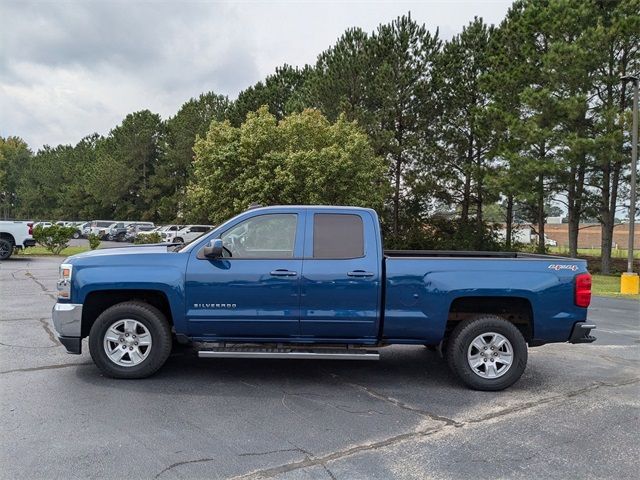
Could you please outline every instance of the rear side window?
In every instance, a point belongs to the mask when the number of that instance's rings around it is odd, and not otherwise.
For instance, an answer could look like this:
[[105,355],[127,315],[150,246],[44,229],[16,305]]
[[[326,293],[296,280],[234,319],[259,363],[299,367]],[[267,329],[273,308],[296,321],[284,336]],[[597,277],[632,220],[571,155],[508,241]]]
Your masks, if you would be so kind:
[[320,259],[343,259],[356,258],[364,256],[364,240],[363,223],[360,216],[351,214],[314,214],[313,253],[313,258]]

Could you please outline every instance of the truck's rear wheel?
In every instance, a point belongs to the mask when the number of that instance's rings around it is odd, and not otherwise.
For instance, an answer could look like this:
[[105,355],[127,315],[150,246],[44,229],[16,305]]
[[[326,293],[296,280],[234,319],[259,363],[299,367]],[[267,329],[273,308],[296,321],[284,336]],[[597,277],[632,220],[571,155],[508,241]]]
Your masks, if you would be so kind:
[[90,353],[94,362],[105,375],[115,378],[142,378],[152,375],[165,363],[171,351],[172,339],[169,325],[164,315],[156,308],[146,303],[138,301],[131,301],[114,305],[103,312],[95,321],[90,331],[89,340]]
[[12,243],[8,240],[4,238],[0,238],[0,260],[4,260],[8,259],[12,255],[14,247]]
[[513,324],[502,318],[492,315],[485,315],[461,322],[454,330],[449,340],[446,354],[447,362],[454,373],[469,387],[478,390],[494,391],[501,390],[510,386],[518,380],[524,371],[527,363],[527,344],[521,332]]

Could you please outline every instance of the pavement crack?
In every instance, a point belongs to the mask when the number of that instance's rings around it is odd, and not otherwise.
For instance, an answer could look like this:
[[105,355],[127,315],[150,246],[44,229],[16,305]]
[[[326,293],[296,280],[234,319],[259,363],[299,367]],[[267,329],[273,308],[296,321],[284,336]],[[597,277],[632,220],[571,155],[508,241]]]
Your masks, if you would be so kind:
[[605,355],[602,354],[597,356],[609,362],[619,365],[632,366],[636,366],[637,362],[633,360],[622,358],[621,357]]
[[92,365],[92,362],[76,362],[74,363],[64,364],[60,364],[48,365],[37,367],[22,368],[0,371],[0,375],[13,373],[20,372],[28,372],[45,370],[52,369],[57,369],[78,366]]
[[39,321],[38,319],[34,318],[13,318],[9,319],[0,319],[0,322],[5,322],[24,321]]
[[396,445],[410,440],[433,435],[448,430],[456,428],[463,428],[490,420],[504,417],[513,413],[526,410],[555,401],[576,397],[601,388],[616,388],[630,385],[640,382],[640,378],[631,378],[616,383],[602,382],[596,382],[586,387],[511,407],[462,423],[445,423],[435,428],[418,430],[399,434],[374,442],[349,447],[318,457],[308,457],[303,460],[255,471],[239,476],[233,477],[233,480],[241,480],[271,478],[285,473],[318,465],[323,466],[328,463],[361,453],[372,451]]
[[50,297],[54,300],[57,300],[57,297],[47,289],[46,285],[45,285],[37,279],[35,277],[32,273],[27,271],[24,276],[26,276],[35,282],[42,290],[44,292]]
[[52,346],[56,346],[61,345],[61,344],[56,337],[54,333],[51,329],[47,317],[43,317],[45,318],[40,318],[39,321],[47,334],[49,338],[54,345]]
[[263,452],[250,452],[238,454],[239,457],[258,456],[267,455],[276,453],[291,452],[299,452],[306,455],[309,453],[297,447],[295,448],[283,449],[267,451]]
[[522,411],[559,400],[569,399],[604,387],[611,388],[615,388],[634,384],[640,382],[640,378],[632,378],[617,383],[601,382],[597,382],[582,388],[552,396],[506,408],[474,419],[469,420],[464,424],[476,424]]
[[0,346],[3,346],[13,348],[18,348],[37,349],[55,348],[57,345],[41,346],[30,346],[13,344],[9,344],[1,342],[0,341]]
[[215,460],[212,458],[203,458],[201,459],[191,460],[187,461],[177,462],[168,466],[157,474],[156,474],[154,478],[158,478],[163,474],[168,471],[179,466],[187,464],[202,463],[209,462]]
[[433,413],[410,405],[395,398],[383,394],[363,385],[342,380],[337,374],[329,374],[334,378],[338,379],[339,381],[368,395],[379,400],[389,403],[397,407],[436,421],[444,422],[447,425],[458,427],[462,426],[464,424],[452,419],[438,415]]
[[314,466],[324,466],[326,463],[344,458],[359,453],[375,450],[400,443],[413,438],[430,435],[448,427],[444,425],[435,429],[420,430],[397,435],[375,442],[353,446],[345,449],[339,450],[323,456],[313,457],[308,456],[304,460],[293,462],[278,466],[248,473],[248,474],[233,477],[232,480],[239,480],[269,478],[282,474],[297,470]]

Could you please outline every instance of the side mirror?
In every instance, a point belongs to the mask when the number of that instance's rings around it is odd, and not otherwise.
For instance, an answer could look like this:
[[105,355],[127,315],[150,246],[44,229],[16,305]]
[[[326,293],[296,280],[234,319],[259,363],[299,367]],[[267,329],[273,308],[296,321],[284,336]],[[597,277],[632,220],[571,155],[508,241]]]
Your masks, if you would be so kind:
[[203,255],[208,258],[221,258],[223,255],[223,244],[222,239],[217,238],[210,241],[203,249]]

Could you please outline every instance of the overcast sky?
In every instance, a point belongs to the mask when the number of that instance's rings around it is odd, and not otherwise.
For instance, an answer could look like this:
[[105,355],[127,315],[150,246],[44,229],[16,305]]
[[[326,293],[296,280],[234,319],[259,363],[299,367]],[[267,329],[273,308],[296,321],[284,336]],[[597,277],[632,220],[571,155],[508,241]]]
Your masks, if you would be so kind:
[[174,1],[91,0],[21,1],[0,0],[0,136],[20,135],[35,150],[45,144],[75,143],[92,132],[107,134],[127,113],[147,108],[165,118],[174,114],[185,101],[208,90],[235,98],[238,92],[260,80],[284,63],[300,66],[314,62],[319,53],[334,43],[346,28],[357,26],[369,31],[410,11],[414,19],[433,30],[439,26],[442,38],[450,38],[477,15],[489,23],[500,23],[511,2],[494,0],[451,0],[407,2],[362,1],[358,2]]

